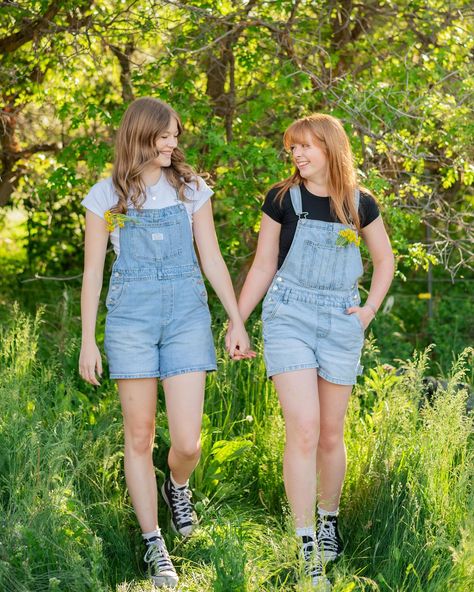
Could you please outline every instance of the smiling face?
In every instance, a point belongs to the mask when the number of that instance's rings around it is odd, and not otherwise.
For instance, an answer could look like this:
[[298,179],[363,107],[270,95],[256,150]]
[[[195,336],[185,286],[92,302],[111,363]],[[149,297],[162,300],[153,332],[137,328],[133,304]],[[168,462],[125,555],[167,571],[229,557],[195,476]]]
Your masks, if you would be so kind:
[[297,139],[289,145],[289,149],[295,164],[302,178],[310,180],[319,180],[327,175],[327,158],[325,153],[319,144],[309,133],[305,133],[302,137]]
[[156,147],[159,152],[159,156],[154,160],[154,164],[161,167],[169,167],[171,164],[171,157],[174,150],[178,144],[178,139],[180,131],[177,120],[173,117],[171,117],[168,127],[164,131],[160,133],[156,141]]

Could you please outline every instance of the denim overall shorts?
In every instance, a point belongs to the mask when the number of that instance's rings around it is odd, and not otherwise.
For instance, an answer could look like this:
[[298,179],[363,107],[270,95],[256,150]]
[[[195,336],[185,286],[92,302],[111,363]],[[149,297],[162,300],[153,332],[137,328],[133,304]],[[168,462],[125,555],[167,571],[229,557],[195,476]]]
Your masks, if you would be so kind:
[[[297,227],[288,255],[274,277],[264,300],[262,312],[264,347],[264,355],[268,377],[281,373],[307,368],[316,368],[319,375],[330,382],[343,385],[355,384],[357,375],[361,374],[360,357],[364,339],[364,329],[357,314],[345,314],[346,309],[361,304],[357,282],[363,271],[360,249],[352,243],[341,246],[335,245],[339,232],[350,227],[343,224],[306,219],[307,213],[302,211],[302,202],[300,186],[292,186],[290,190],[292,205],[298,217]],[[358,209],[361,194],[356,190],[355,203]]]
[[179,202],[175,205],[159,209],[128,210],[124,227],[120,229],[120,253],[113,266],[106,303],[107,311],[105,334],[105,349],[109,364],[111,378],[117,379],[157,377],[164,378],[189,372],[216,370],[216,360],[206,291],[194,249],[192,234],[185,206]]

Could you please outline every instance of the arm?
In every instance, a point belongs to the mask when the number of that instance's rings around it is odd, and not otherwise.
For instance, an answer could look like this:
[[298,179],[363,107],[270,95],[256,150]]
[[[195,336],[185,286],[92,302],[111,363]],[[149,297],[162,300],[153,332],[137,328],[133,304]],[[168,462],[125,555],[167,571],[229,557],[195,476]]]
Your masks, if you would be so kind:
[[253,357],[254,353],[249,351],[250,343],[241,318],[239,312],[231,279],[227,267],[221,254],[215,230],[211,204],[209,199],[193,216],[194,237],[198,250],[203,271],[217,295],[228,315],[233,327],[232,338],[228,344],[228,350],[231,357]]
[[262,217],[256,253],[254,260],[247,276],[239,298],[239,308],[243,321],[245,322],[266,292],[277,270],[279,243],[281,224],[273,220],[271,217],[264,213]]
[[84,270],[81,297],[82,336],[81,352],[79,362],[79,372],[83,379],[94,385],[100,385],[95,374],[102,375],[101,355],[96,344],[95,335],[96,322],[99,299],[102,286],[105,255],[109,236],[105,221],[97,215],[87,209],[86,214],[85,249]]
[[356,312],[360,317],[364,327],[367,327],[374,317],[384,298],[387,293],[393,278],[394,272],[394,258],[389,239],[381,217],[380,216],[362,230],[361,234],[366,244],[373,263],[373,272],[369,294],[363,307],[351,307],[346,311],[350,314]]

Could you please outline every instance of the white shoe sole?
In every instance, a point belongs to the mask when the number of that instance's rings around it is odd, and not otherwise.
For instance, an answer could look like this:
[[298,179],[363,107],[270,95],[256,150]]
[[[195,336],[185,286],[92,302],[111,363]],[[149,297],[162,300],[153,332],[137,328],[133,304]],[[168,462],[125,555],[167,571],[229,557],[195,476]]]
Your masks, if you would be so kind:
[[150,576],[150,577],[155,587],[163,587],[174,588],[178,585],[178,581],[179,581],[177,576]]

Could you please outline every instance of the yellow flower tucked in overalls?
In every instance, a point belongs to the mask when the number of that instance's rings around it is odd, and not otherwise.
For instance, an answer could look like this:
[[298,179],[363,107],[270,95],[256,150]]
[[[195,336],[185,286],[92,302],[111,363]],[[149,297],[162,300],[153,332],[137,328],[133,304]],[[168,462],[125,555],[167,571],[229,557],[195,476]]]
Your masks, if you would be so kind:
[[136,219],[120,213],[114,213],[108,210],[104,213],[104,217],[106,222],[108,232],[113,232],[116,226],[120,228],[124,227],[126,221],[130,221],[136,223],[138,223]]
[[336,246],[345,246],[351,243],[358,247],[360,246],[361,238],[357,235],[355,231],[349,228],[339,231],[338,236],[336,240]]

